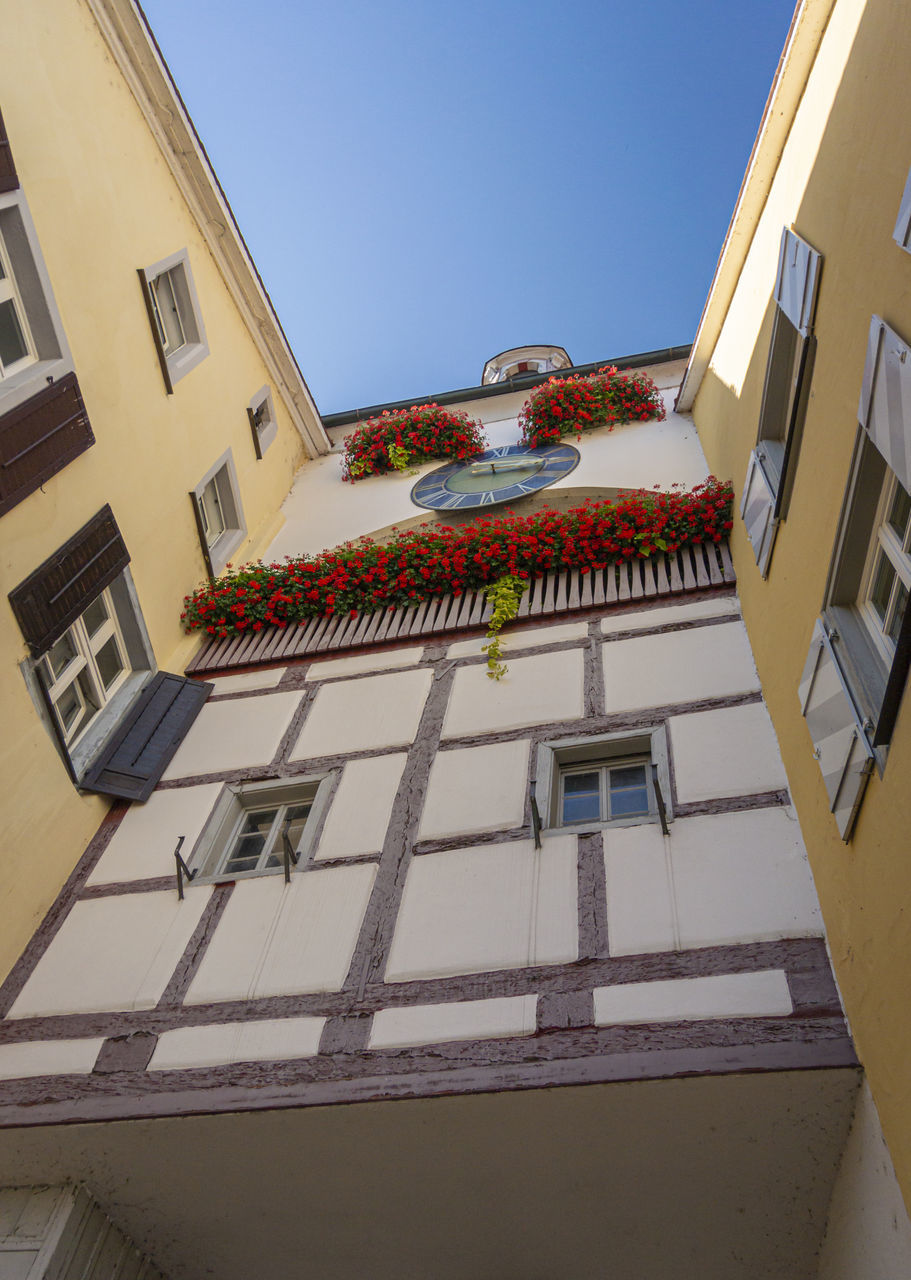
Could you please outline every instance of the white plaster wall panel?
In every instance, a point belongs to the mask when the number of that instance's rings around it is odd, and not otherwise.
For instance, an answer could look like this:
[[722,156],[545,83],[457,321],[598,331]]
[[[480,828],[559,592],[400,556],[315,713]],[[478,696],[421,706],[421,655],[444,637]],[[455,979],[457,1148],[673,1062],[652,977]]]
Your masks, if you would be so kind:
[[301,691],[289,691],[254,697],[206,704],[193,724],[163,776],[167,780],[201,774],[220,772],[248,766],[268,764],[276,754],[282,738],[302,697]]
[[367,1048],[407,1046],[465,1040],[531,1035],[536,1031],[536,995],[526,995],[442,1004],[382,1009],[374,1016]]
[[315,856],[316,860],[349,857],[380,852],[391,816],[395,798],[407,758],[406,752],[347,762],[322,833]]
[[622,612],[601,619],[600,626],[603,635],[639,629],[646,629],[686,621],[692,621],[741,613],[736,595],[713,597],[709,599],[632,612]]
[[786,974],[781,969],[695,978],[623,984],[594,989],[595,1024],[599,1025],[624,1024],[755,1016],[788,1016],[793,1010]]
[[548,839],[539,851],[527,840],[418,856],[409,867],[385,977],[391,981],[574,961],[577,957],[577,859],[575,838],[567,836]]
[[211,886],[194,888],[181,903],[175,891],[137,893],[76,902],[15,1002],[9,1016],[15,1018],[82,1012],[146,1009],[156,1006],[189,941],[211,896]]
[[842,1156],[830,1202],[826,1233],[821,1250],[818,1280],[900,1280],[911,1275],[911,1226],[868,1084],[864,1079],[858,1094],[854,1118]]
[[51,1040],[0,1045],[0,1079],[15,1079],[39,1076],[75,1073],[83,1074],[91,1072],[104,1041],[103,1037],[63,1040]]
[[257,690],[274,689],[279,683],[285,672],[286,667],[272,668],[233,675],[205,677],[213,682],[215,687],[212,696],[219,696],[225,694]]
[[[533,647],[585,639],[588,634],[588,623],[578,622],[536,628],[513,632],[507,628],[503,633],[503,642],[507,652],[514,652]],[[473,639],[457,642],[447,648],[447,658],[457,658],[480,655],[481,645],[486,643],[486,636],[478,636]]]
[[[606,484],[622,488],[668,489],[676,482],[691,488],[707,478],[708,467],[692,420],[673,413],[674,389],[662,394],[668,412],[665,421],[633,422],[609,428],[603,427],[584,434],[578,446],[581,457],[577,468],[553,488],[588,487],[600,488]],[[574,435],[564,437],[567,443],[578,444]]]
[[677,820],[671,826],[672,867],[681,947],[686,948],[793,937],[821,936],[823,932],[820,911],[796,818],[790,809],[775,808]]
[[471,833],[501,830],[519,826],[524,822],[531,741],[524,740],[438,752],[432,765],[417,839],[428,839],[459,833]]
[[448,738],[579,718],[584,714],[583,687],[583,652],[571,650],[508,660],[508,673],[499,681],[488,679],[486,665],[474,665],[457,670],[443,726],[443,737]]
[[346,866],[294,874],[288,886],[280,874],[238,882],[188,991],[186,1004],[335,990],[340,987],[347,973],[376,873],[375,865]]
[[149,1064],[149,1070],[165,1070],[244,1062],[268,1061],[309,1057],[317,1053],[322,1032],[326,1019],[322,1017],[301,1017],[263,1020],[182,1028],[161,1033]]
[[610,954],[617,956],[669,950],[677,948],[676,922],[667,846],[658,824],[644,824],[637,826],[604,829],[603,838]]
[[131,805],[87,881],[89,885],[126,882],[175,874],[174,850],[181,835],[185,836],[182,854],[187,859],[212,810],[224,784],[217,782],[177,789],[155,791],[145,804]]
[[419,646],[379,652],[367,652],[346,657],[314,662],[307,670],[305,680],[319,680],[356,675],[367,672],[379,671],[414,665],[420,660],[423,653],[423,646]]
[[710,798],[746,795],[787,788],[787,780],[771,720],[763,702],[671,717],[669,723],[678,797],[681,802],[704,800]]
[[432,680],[432,672],[428,667],[323,685],[319,689],[305,720],[301,733],[291,752],[292,759],[326,756],[377,748],[407,745],[414,739]]
[[605,683],[606,709],[608,713],[750,692],[759,689],[759,681],[743,624],[738,622],[663,634],[652,635],[606,642],[602,647]]

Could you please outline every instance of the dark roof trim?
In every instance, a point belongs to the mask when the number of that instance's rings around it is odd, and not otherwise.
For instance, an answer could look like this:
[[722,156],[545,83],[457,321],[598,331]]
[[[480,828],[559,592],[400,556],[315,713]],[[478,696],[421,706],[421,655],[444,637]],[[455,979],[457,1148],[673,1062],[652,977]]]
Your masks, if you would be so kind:
[[465,388],[431,395],[416,397],[323,415],[322,422],[326,430],[374,417],[383,412],[409,408],[416,404],[432,402],[442,405],[458,403],[530,389],[551,379],[591,374],[606,365],[612,365],[620,369],[631,369],[689,358],[691,343],[617,358],[600,360],[587,364],[539,374],[526,374],[495,384]]

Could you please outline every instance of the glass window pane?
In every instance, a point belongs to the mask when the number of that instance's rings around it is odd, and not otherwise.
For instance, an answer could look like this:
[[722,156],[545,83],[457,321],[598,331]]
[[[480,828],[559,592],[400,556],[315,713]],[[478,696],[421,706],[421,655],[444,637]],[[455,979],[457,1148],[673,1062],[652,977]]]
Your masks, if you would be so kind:
[[904,542],[904,537],[909,525],[909,516],[911,516],[911,497],[899,483],[896,489],[888,518],[888,522],[895,531],[900,540]]
[[165,272],[152,282],[151,287],[155,302],[160,334],[167,355],[185,345],[185,337],[175,296],[170,272]]
[[891,563],[881,550],[878,557],[869,596],[870,602],[881,621],[884,622],[895,575],[895,571]]
[[600,820],[600,774],[598,770],[581,773],[567,773],[563,775],[563,790],[562,823],[569,823]]
[[649,812],[649,800],[646,764],[613,767],[608,774],[608,785],[610,817],[615,818],[645,814]]
[[0,365],[9,366],[29,355],[29,349],[18,318],[14,301],[8,298],[0,304]]
[[82,614],[82,620],[90,636],[94,636],[100,628],[109,618],[108,610],[103,596],[99,596]]
[[908,603],[909,593],[903,583],[899,583],[892,616],[887,633],[889,639],[896,643],[899,635]]
[[82,711],[82,704],[77,683],[76,680],[68,686],[55,703],[65,733],[69,734],[74,727]]
[[254,870],[265,847],[266,841],[277,812],[276,808],[246,813],[241,829],[223,866],[223,872],[230,873]]
[[216,480],[212,479],[203,489],[200,500],[207,543],[211,547],[225,529],[225,523]]
[[53,645],[46,656],[46,660],[54,679],[58,678],[73,659],[78,655],[71,633],[67,632]]
[[125,668],[115,636],[111,636],[101,647],[96,655],[96,661],[103,685],[106,692]]

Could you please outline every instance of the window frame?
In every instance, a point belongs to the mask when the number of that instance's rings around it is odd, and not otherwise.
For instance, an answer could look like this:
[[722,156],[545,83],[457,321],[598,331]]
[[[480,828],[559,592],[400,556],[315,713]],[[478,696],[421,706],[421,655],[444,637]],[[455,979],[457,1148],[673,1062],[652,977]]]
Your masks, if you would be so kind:
[[[198,296],[187,249],[183,248],[163,259],[138,271],[153,338],[161,367],[167,394],[173,394],[175,385],[209,355],[209,349]],[[161,305],[156,285],[166,276],[184,341],[178,346],[171,347],[161,312]]]
[[277,435],[278,427],[273,397],[269,385],[264,385],[252,397],[246,409],[250,425],[256,458],[261,460]]
[[[233,453],[230,447],[205,474],[190,494],[201,548],[209,576],[214,578],[224,569],[234,552],[245,540],[247,533]],[[223,527],[213,539],[209,537],[209,518],[206,509],[208,491],[214,493],[223,521]]]
[[[279,838],[283,824],[281,815],[291,806],[309,801],[310,806],[296,851],[298,861],[292,862],[291,872],[304,870],[316,848],[339,770],[226,785],[218,797],[211,814],[188,860],[188,865],[193,873],[192,885],[226,883],[285,873],[284,859],[281,855],[276,866],[261,865],[247,871],[226,871],[225,867],[240,833],[245,816],[252,812],[277,806],[279,811],[272,823],[268,839]],[[263,859],[282,850],[267,846],[262,852]]]
[[[65,744],[71,750],[90,726],[95,717],[113,699],[132,673],[130,658],[110,588],[105,588],[40,659],[42,675],[49,699],[54,709]],[[98,660],[101,650],[113,641],[120,663],[119,670],[110,684],[105,684]],[[74,686],[82,709],[81,720],[68,727],[58,704]],[[73,655],[59,672],[54,671],[52,654],[64,641],[68,641]],[[93,633],[89,631],[85,616],[100,600],[104,605],[106,616]],[[86,717],[86,713],[92,705],[95,711]]]
[[[664,804],[664,822],[670,822],[673,816],[668,744],[666,726],[662,723],[638,731],[574,736],[543,743],[538,746],[534,792],[541,824],[541,836],[565,833],[581,834],[612,828],[663,823],[654,785],[656,776]],[[587,766],[591,769],[608,770],[629,763],[647,763],[646,778],[649,794],[649,813],[563,824],[560,815],[564,776]]]
[[0,416],[9,412],[74,370],[73,360],[29,208],[21,187],[0,193],[0,238],[17,299],[25,318],[32,356],[20,361],[0,378]]

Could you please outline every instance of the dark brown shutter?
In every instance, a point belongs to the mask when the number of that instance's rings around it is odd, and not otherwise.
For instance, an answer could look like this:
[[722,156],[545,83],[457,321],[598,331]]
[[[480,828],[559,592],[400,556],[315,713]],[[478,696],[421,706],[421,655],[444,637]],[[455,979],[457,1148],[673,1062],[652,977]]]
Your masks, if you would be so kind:
[[83,789],[142,802],[147,800],[212,690],[214,685],[159,671],[148,683],[81,783]]
[[0,417],[0,516],[12,508],[94,443],[94,438],[75,374],[69,373]]
[[2,117],[0,114],[0,193],[16,189],[20,186],[13,159],[11,149]]
[[35,658],[44,653],[88,606],[126,567],[130,558],[110,507],[106,505],[62,547],[10,593],[9,600],[23,634]]
[[254,448],[257,460],[261,460],[263,456],[259,431],[259,424],[257,420],[257,415],[261,410],[254,411],[251,407],[247,407],[247,413],[252,433]]

